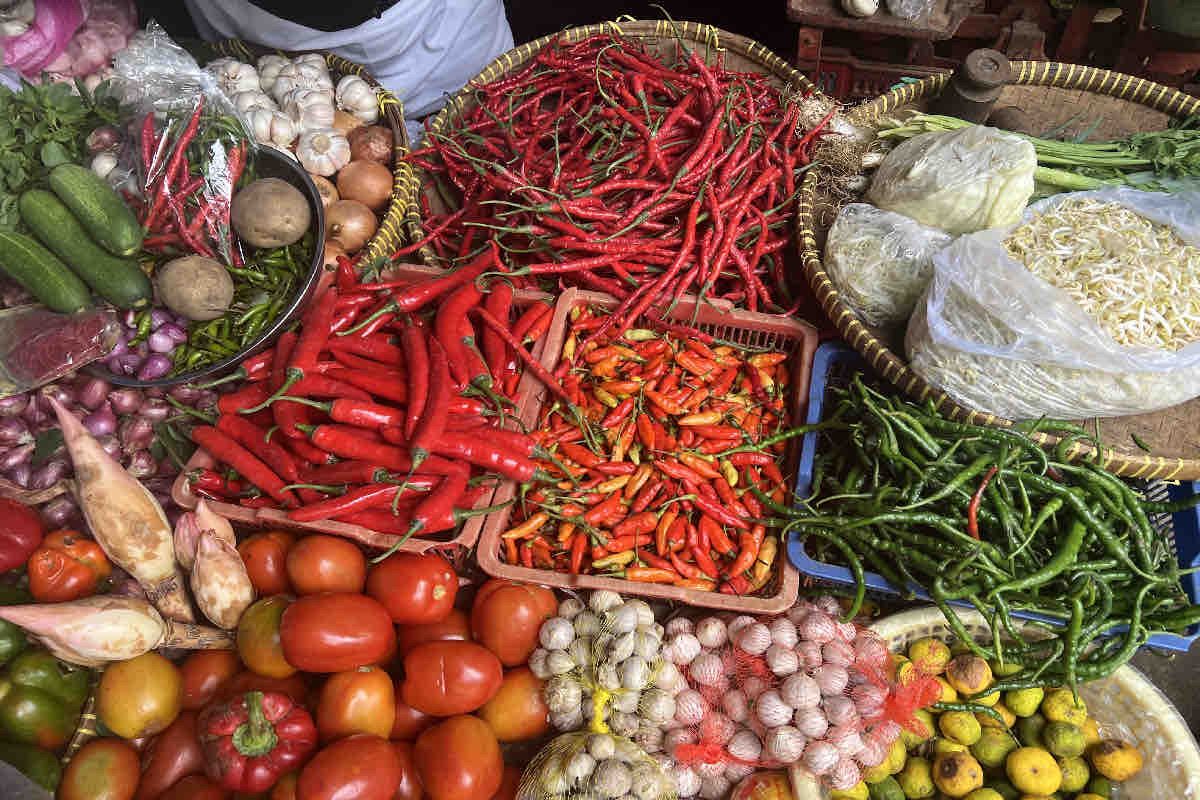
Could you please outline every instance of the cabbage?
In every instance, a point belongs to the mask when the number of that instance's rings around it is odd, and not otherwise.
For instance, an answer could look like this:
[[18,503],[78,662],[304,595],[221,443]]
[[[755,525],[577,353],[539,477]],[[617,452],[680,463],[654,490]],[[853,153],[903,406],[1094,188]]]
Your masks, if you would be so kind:
[[977,125],[954,131],[921,134],[905,141],[889,152],[874,175],[867,198],[878,207],[905,215],[926,225],[957,234],[1013,224],[1018,221],[1034,190],[1034,172],[1037,166],[1036,152],[1032,144],[1019,136],[992,128]]

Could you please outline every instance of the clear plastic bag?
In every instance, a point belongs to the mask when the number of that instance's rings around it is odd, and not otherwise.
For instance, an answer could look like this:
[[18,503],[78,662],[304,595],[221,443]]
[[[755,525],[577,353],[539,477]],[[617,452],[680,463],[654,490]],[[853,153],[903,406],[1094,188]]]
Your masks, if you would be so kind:
[[129,46],[114,58],[113,84],[135,146],[123,155],[124,164],[136,178],[136,189],[144,199],[137,215],[147,230],[146,250],[173,255],[202,255],[238,268],[245,262],[229,226],[233,191],[257,148],[246,123],[213,74],[203,69],[154,22],[131,38]]
[[[1047,283],[1009,256],[1004,244],[1012,227],[962,236],[934,256],[934,279],[911,319],[906,338],[906,349],[914,371],[965,405],[1015,419],[1038,418],[1077,419],[1151,412],[1200,396],[1200,341],[1175,351],[1121,345],[1065,291]],[[1120,188],[1059,195],[1040,201],[1028,210],[1031,217],[1070,198],[1089,198],[1119,204],[1158,224],[1170,226],[1186,244],[1200,245],[1200,193],[1164,194]]]
[[72,314],[57,314],[37,305],[24,305],[0,311],[0,399],[34,389],[101,358],[115,346],[120,328],[114,311],[91,309]]
[[906,323],[933,274],[933,254],[951,241],[951,235],[919,223],[903,215],[862,203],[854,203],[843,207],[829,231],[825,248],[826,270],[846,301],[868,324],[885,327]]
[[929,18],[933,10],[935,0],[886,0],[887,9],[892,14],[906,20],[917,23],[923,23]]
[[22,33],[4,39],[0,48],[3,53],[5,65],[23,73],[26,77],[35,78],[65,50],[72,37],[84,21],[84,11],[79,0],[39,0],[33,5],[34,13],[32,20],[28,19],[29,4],[19,2],[14,10],[20,12],[9,20],[16,31],[22,25],[28,26]]
[[903,214],[924,224],[951,233],[960,234],[1016,223],[1034,191],[1034,175],[1037,165],[1036,153],[1030,142],[1014,134],[983,126],[976,125],[949,132],[924,133],[902,142],[887,154],[873,176],[866,199],[880,208]]

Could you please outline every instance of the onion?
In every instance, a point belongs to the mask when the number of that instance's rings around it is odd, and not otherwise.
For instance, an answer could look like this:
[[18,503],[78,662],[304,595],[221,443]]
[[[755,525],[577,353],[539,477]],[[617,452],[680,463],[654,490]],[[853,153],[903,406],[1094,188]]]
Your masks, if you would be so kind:
[[204,394],[203,390],[189,384],[180,384],[172,387],[168,391],[168,396],[180,403],[186,405],[194,405]]
[[17,394],[6,398],[0,399],[0,417],[15,417],[20,415],[25,409],[29,402],[29,394]]
[[393,134],[388,128],[377,125],[357,127],[347,134],[351,150],[351,157],[353,161],[365,160],[377,162],[385,166],[391,166],[393,155]]
[[84,381],[77,391],[76,399],[79,404],[92,411],[96,410],[104,403],[112,386],[105,380],[98,378],[91,378]]
[[137,312],[131,309],[125,311],[121,318],[121,321],[125,327],[132,329],[136,329],[137,323]]
[[22,445],[32,442],[32,437],[27,427],[19,418],[13,417],[0,419],[0,446],[9,447],[15,445]]
[[129,376],[134,374],[138,371],[144,357],[133,352],[117,357],[115,361],[116,365],[115,373]]
[[334,239],[329,239],[324,243],[323,260],[323,266],[329,268],[336,267],[338,257],[347,257],[347,252],[338,240]]
[[88,415],[83,420],[84,427],[94,436],[102,436],[109,435],[115,432],[117,427],[117,418],[109,404],[105,405]]
[[153,353],[165,354],[171,352],[175,347],[175,343],[170,336],[163,332],[164,326],[150,334],[147,340],[149,348]]
[[10,473],[13,469],[19,465],[27,463],[30,456],[36,447],[31,443],[10,448],[2,455],[0,455],[0,472]]
[[391,195],[392,187],[392,173],[387,167],[375,161],[367,160],[350,161],[337,175],[337,189],[340,197],[344,200],[357,200],[373,211],[379,211],[386,207]]
[[154,437],[153,425],[150,421],[140,416],[125,418],[120,424],[118,434],[124,451],[129,454],[148,448]]
[[161,326],[156,333],[166,335],[176,345],[187,342],[189,337],[185,328],[176,322],[172,321]]
[[134,413],[141,407],[143,400],[142,395],[136,389],[126,388],[116,390],[110,393],[108,398],[113,411],[118,415],[122,416]]
[[98,127],[89,133],[85,141],[87,152],[92,155],[117,148],[122,142],[122,132],[114,126],[105,124]]
[[169,404],[161,398],[147,398],[137,414],[153,423],[164,422],[171,415],[172,410]]
[[348,135],[357,128],[363,126],[363,122],[352,114],[348,112],[339,109],[335,110],[332,128],[344,135]]
[[53,459],[32,471],[29,488],[36,490],[46,489],[65,478],[70,473],[70,466],[66,460],[60,459]]
[[50,384],[40,389],[40,395],[44,398],[51,398],[64,405],[72,405],[76,402],[73,394],[63,386],[58,384]]
[[64,528],[76,516],[78,509],[74,500],[68,495],[62,495],[51,500],[41,507],[40,511],[43,521],[51,528]]
[[126,467],[127,471],[134,477],[140,479],[155,475],[158,471],[158,463],[148,450],[144,449],[136,451],[132,454]]
[[128,341],[126,336],[123,332],[118,338],[117,341],[107,354],[106,360],[116,357],[125,355],[129,353]]
[[361,249],[376,232],[378,224],[374,213],[363,203],[353,200],[339,200],[329,206],[326,216],[326,233],[328,237],[337,239],[349,254]]
[[13,467],[6,472],[9,479],[24,489],[29,488],[30,480],[32,472],[32,466],[27,462],[23,462]]
[[321,198],[323,208],[328,209],[330,205],[340,199],[337,189],[331,181],[324,177],[316,175],[311,175],[310,177],[318,191]]
[[151,328],[155,330],[168,323],[175,322],[175,317],[171,312],[165,309],[160,308],[156,308],[151,311]]
[[136,376],[138,380],[146,381],[155,380],[164,377],[171,369],[173,365],[171,360],[159,352],[149,355],[138,370]]

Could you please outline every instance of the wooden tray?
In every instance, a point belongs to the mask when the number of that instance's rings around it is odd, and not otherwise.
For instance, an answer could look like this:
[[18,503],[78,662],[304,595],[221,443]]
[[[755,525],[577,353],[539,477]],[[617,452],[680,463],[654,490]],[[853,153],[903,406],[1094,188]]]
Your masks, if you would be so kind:
[[[1118,139],[1137,131],[1165,129],[1172,118],[1182,118],[1200,112],[1200,99],[1152,82],[1111,71],[1071,64],[1013,61],[1013,85],[1005,88],[997,105],[1017,105],[1044,130],[1059,127],[1058,137],[1069,138],[1090,131],[1092,140]],[[929,384],[908,367],[901,345],[867,324],[845,303],[824,268],[822,258],[825,236],[841,204],[825,194],[821,170],[810,170],[803,181],[798,201],[797,228],[804,272],[823,309],[848,343],[861,353],[877,372],[919,402],[929,400],[947,417],[977,424],[1008,427],[1013,421],[955,403],[947,394]],[[1200,398],[1151,414],[1088,420],[1085,426],[1097,433],[1104,447],[1101,463],[1105,468],[1123,476],[1147,479],[1200,479]],[[897,88],[853,110],[850,120],[870,127],[904,107],[920,108],[946,85],[950,75],[936,75]],[[1071,457],[1087,456],[1092,448],[1076,443],[1067,454]],[[1058,439],[1045,433],[1034,437],[1042,444],[1054,444]],[[1151,449],[1147,453],[1134,444],[1135,435]]]

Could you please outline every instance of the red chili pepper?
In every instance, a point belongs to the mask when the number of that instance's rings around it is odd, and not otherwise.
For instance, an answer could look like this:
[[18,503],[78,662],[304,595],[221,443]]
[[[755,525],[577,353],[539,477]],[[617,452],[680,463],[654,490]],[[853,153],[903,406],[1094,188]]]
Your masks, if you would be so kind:
[[429,354],[424,330],[413,322],[411,316],[406,316],[401,333],[401,343],[408,372],[407,413],[404,429],[407,437],[411,439],[415,432],[426,404],[430,371]]
[[558,381],[530,354],[524,348],[506,328],[504,324],[490,314],[485,308],[475,308],[471,310],[482,319],[486,327],[491,329],[512,348],[530,371],[546,388],[569,404],[573,404],[570,397],[560,385]]
[[603,462],[600,458],[586,448],[569,442],[563,442],[558,445],[558,452],[562,455],[586,468],[591,468]]
[[218,416],[216,428],[225,433],[238,443],[259,457],[279,476],[288,483],[296,483],[299,479],[299,467],[294,457],[275,441],[268,439],[266,431],[243,417],[235,414]]
[[[481,335],[481,349],[485,360],[492,372],[493,378],[498,381],[504,377],[507,360],[507,345],[496,330],[486,326]],[[506,280],[495,280],[490,286],[483,307],[493,318],[504,323],[508,322],[511,312],[513,297],[513,286]]]
[[645,511],[625,518],[625,519],[613,528],[613,534],[618,537],[635,536],[652,532],[656,529],[658,522],[658,517],[654,512]]
[[431,533],[451,527],[455,524],[454,506],[463,496],[467,489],[468,472],[465,468],[444,476],[436,488],[425,496],[415,507],[411,516],[409,529],[400,542],[372,561],[376,563],[384,559],[410,536]]
[[663,458],[654,460],[654,464],[658,469],[669,477],[695,484],[701,484],[705,482],[704,478],[689,468],[671,459]]
[[584,522],[594,527],[602,524],[621,511],[621,496],[619,492],[613,492],[584,514]]
[[692,579],[702,577],[704,573],[697,567],[684,561],[677,553],[672,550],[668,552],[669,561],[673,569],[682,577]]
[[727,457],[730,463],[735,467],[754,466],[765,466],[769,464],[774,464],[774,459],[771,455],[760,452],[742,452],[732,454]]
[[336,289],[331,285],[319,296],[304,317],[299,336],[288,360],[283,384],[275,390],[271,398],[263,403],[264,407],[290,390],[294,385],[307,376],[316,375],[316,366],[320,353],[328,341],[338,296]]
[[429,342],[429,372],[428,393],[424,411],[411,437],[409,445],[414,467],[418,465],[434,451],[435,446],[445,433],[450,400],[454,393],[450,373],[448,356],[438,339],[432,337]]
[[405,364],[405,356],[401,348],[391,343],[384,334],[376,334],[368,337],[350,336],[333,338],[329,343],[329,348],[335,355],[339,352],[348,352],[390,366],[401,366]]
[[972,538],[979,540],[980,536],[978,526],[978,512],[984,492],[998,470],[996,466],[992,466],[986,472],[979,486],[973,494],[969,503],[967,513],[968,520],[967,531]]
[[270,396],[271,392],[269,386],[260,382],[245,386],[233,392],[221,395],[217,402],[217,410],[222,415],[236,415],[246,408],[260,403]]
[[439,479],[425,476],[413,476],[405,480],[404,485],[388,484],[380,484],[368,485],[353,489],[340,496],[307,505],[288,512],[289,518],[297,522],[309,522],[332,518],[363,510],[388,506],[406,494],[414,496],[420,495],[439,483]]
[[468,264],[440,278],[413,283],[409,280],[386,283],[364,284],[359,288],[370,291],[395,290],[392,295],[391,302],[398,311],[412,313],[419,310],[432,301],[447,294],[468,282],[472,282],[490,267],[499,267],[498,259],[493,249],[489,249]]
[[742,595],[746,594],[752,589],[748,579],[743,575],[734,575],[720,586],[720,592],[727,594]]
[[255,355],[246,358],[237,369],[215,380],[200,384],[196,384],[197,388],[210,389],[226,383],[247,381],[252,382],[264,381],[269,377],[274,357],[274,350],[265,350]]
[[725,509],[720,504],[702,496],[697,496],[693,501],[697,509],[718,523],[741,530],[747,530],[751,527],[748,522]]
[[691,548],[690,552],[698,567],[703,574],[714,581],[719,578],[719,572],[715,564],[704,548],[697,546]]
[[615,428],[623,423],[634,409],[636,404],[636,398],[632,397],[628,397],[623,400],[607,414],[601,422],[601,427],[607,429]]
[[470,435],[446,432],[431,444],[432,452],[466,461],[520,482],[530,481],[539,473],[535,463],[527,457],[497,443]]
[[241,481],[232,480],[216,471],[211,469],[200,469],[192,471],[187,474],[189,485],[193,492],[214,496],[224,499],[233,498],[245,492],[245,486]]
[[357,484],[380,483],[390,475],[386,469],[370,462],[349,460],[331,464],[322,464],[312,467],[301,468],[299,478],[301,482],[320,485],[337,484]]
[[[304,426],[313,444],[327,452],[341,458],[368,461],[394,471],[406,473],[413,469],[412,459],[406,450],[389,444],[381,443],[363,435],[362,430],[336,425],[319,425],[314,427]],[[444,474],[461,469],[459,465],[441,458],[428,457],[422,466],[425,471],[435,474]]]
[[287,484],[256,456],[244,448],[222,431],[210,426],[197,426],[191,430],[191,439],[206,450],[216,459],[228,465],[238,472],[242,477],[288,508],[298,505],[295,496],[283,487]]
[[569,572],[574,575],[580,574],[582,570],[584,557],[587,552],[587,534],[583,531],[577,531],[572,538],[569,550],[570,555]]

